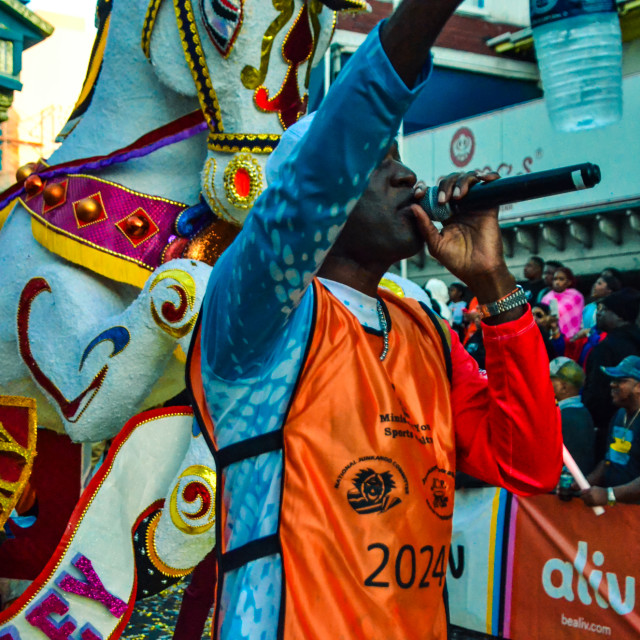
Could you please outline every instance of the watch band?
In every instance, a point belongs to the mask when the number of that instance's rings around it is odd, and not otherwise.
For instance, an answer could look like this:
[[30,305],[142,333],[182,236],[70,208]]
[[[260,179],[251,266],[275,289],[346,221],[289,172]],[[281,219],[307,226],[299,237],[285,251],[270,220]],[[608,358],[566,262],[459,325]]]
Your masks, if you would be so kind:
[[480,305],[479,308],[483,318],[494,316],[527,304],[527,300],[526,295],[522,287],[518,285],[515,289],[505,296],[494,302],[486,304]]
[[616,503],[616,498],[615,493],[613,487],[608,487],[607,490],[608,506],[614,506]]

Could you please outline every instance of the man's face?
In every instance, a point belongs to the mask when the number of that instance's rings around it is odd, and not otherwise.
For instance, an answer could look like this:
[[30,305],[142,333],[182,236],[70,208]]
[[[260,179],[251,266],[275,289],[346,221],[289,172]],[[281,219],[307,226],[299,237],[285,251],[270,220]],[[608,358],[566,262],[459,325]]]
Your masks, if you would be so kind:
[[552,287],[555,292],[562,292],[566,290],[571,284],[569,279],[566,274],[562,271],[559,270],[554,273],[552,281]]
[[372,173],[367,187],[351,213],[334,248],[336,252],[361,260],[369,260],[373,257],[389,264],[414,255],[424,246],[424,240],[420,233],[410,205],[415,203],[414,188],[416,181],[416,175],[400,161],[397,144],[394,142],[380,164]]
[[534,307],[532,311],[536,324],[541,328],[548,328],[550,316],[546,314],[542,308],[538,307]]
[[596,310],[596,328],[600,331],[608,331],[618,326],[621,322],[621,320],[617,314],[610,310],[603,304],[599,303]]
[[611,292],[605,280],[600,276],[595,282],[592,287],[591,294],[592,297],[598,299],[603,298],[610,294]]
[[543,275],[544,281],[546,286],[551,287],[553,282],[553,278],[555,271],[555,267],[550,265],[546,265],[543,271]]
[[562,399],[563,397],[564,383],[560,380],[556,378],[551,378],[551,380],[554,392],[555,399],[558,401]]
[[451,302],[458,302],[462,300],[462,291],[456,286],[450,286],[448,290],[449,296]]
[[613,404],[618,407],[628,408],[632,406],[636,397],[640,391],[640,382],[632,378],[624,378],[620,379],[612,379],[610,382],[611,393]]
[[528,280],[536,280],[540,278],[540,266],[537,262],[533,260],[529,260],[525,265],[523,271],[524,277]]

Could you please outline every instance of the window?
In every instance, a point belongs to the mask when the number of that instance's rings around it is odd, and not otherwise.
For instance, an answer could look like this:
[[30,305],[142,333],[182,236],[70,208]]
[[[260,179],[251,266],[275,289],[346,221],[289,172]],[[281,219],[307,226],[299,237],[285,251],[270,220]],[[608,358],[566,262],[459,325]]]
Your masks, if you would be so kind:
[[459,7],[458,11],[472,13],[479,13],[484,14],[487,12],[487,8],[488,0],[465,0]]
[[0,73],[8,75],[13,75],[13,42],[9,40],[0,40]]

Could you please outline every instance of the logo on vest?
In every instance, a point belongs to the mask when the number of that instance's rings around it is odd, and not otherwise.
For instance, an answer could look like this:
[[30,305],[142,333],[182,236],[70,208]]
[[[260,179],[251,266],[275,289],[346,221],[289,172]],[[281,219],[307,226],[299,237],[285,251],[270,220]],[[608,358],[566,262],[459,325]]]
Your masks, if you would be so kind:
[[339,489],[343,479],[349,475],[349,487],[346,494],[347,499],[351,507],[359,514],[384,513],[401,503],[402,490],[398,487],[397,480],[400,475],[404,483],[404,494],[409,495],[408,481],[404,472],[398,463],[389,458],[382,456],[363,456],[357,460],[353,460],[342,470],[335,483],[335,488]]
[[450,519],[453,515],[455,480],[455,474],[450,471],[433,466],[425,476],[422,481],[427,493],[426,502],[435,515],[444,520]]

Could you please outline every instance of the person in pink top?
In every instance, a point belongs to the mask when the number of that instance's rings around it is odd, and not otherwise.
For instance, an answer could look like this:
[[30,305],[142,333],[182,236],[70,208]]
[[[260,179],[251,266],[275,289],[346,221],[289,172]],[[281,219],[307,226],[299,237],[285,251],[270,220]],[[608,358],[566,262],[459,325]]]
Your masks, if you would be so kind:
[[584,306],[584,298],[582,294],[574,288],[575,284],[575,277],[571,269],[564,267],[560,267],[555,272],[553,277],[552,288],[542,299],[542,302],[549,305],[552,310],[557,302],[559,328],[562,334],[569,339],[579,332],[581,325],[582,313]]

